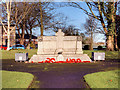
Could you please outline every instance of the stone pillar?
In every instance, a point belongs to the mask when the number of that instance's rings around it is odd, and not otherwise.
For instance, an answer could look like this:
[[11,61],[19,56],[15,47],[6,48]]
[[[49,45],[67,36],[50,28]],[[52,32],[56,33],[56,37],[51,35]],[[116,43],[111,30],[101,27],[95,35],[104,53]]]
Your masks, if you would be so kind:
[[82,47],[82,37],[78,36],[77,39],[77,43],[76,54],[83,54]]
[[38,37],[38,49],[37,54],[44,54],[43,47],[44,49],[43,42],[43,37],[39,36],[41,37]]
[[56,34],[57,38],[56,48],[57,46],[56,54],[63,52],[63,40],[64,34],[61,30],[60,28]]

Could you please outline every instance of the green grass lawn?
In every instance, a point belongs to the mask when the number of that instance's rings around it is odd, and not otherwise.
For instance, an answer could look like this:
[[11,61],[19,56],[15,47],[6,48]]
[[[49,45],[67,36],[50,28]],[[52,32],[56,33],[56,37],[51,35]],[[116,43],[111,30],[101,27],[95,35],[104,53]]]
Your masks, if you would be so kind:
[[28,53],[28,57],[30,58],[35,54],[37,54],[37,49],[31,49],[29,50],[27,49],[23,50],[12,50],[8,51],[4,50],[1,51],[2,55],[2,59],[15,59],[15,53],[22,52]]
[[105,58],[108,59],[120,59],[119,52],[120,54],[120,51],[109,51],[97,50],[92,50],[94,51],[88,50],[83,50],[84,54],[88,54],[88,55],[91,59],[92,53],[93,52],[105,52]]
[[[30,58],[35,54],[37,54],[37,49],[29,49],[31,50],[26,49],[24,50],[12,50],[8,51],[4,50],[1,51],[2,55],[2,59],[15,59],[15,53],[20,52],[28,52],[29,59]],[[83,50],[84,54],[88,54],[88,55],[91,59],[92,52],[105,52],[106,58],[107,59],[118,59],[119,58],[120,60],[120,57],[118,57],[119,55],[118,56],[118,51],[104,51],[100,50],[98,51],[94,50],[94,51],[87,50]],[[119,50],[119,52],[120,52],[120,51]]]
[[28,87],[33,79],[35,77],[31,74],[29,73],[20,72],[10,71],[3,71],[5,70],[1,71],[0,72],[2,72],[2,88],[28,88]]
[[120,73],[120,70],[113,70],[111,71],[103,72],[99,72],[85,75],[84,77],[86,82],[87,82],[91,89],[92,88],[118,88],[118,84],[119,86],[118,81],[120,81],[119,74],[117,73]]

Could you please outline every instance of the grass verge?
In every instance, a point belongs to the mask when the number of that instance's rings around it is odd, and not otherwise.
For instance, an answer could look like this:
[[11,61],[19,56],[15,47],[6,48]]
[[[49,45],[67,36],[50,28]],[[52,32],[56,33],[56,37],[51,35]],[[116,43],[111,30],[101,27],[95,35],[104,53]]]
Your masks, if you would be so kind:
[[1,71],[0,72],[2,72],[2,88],[28,88],[28,87],[32,81],[34,77],[32,74],[28,73],[20,72],[6,71],[2,70],[4,71]]
[[11,51],[4,50],[0,51],[2,52],[2,59],[15,59],[15,53],[21,52],[28,53],[28,58],[30,58],[35,54],[37,54],[37,49],[33,49],[27,50],[29,49],[25,49],[23,50],[9,50]]
[[[24,50],[12,50],[8,51],[4,50],[1,50],[2,54],[2,59],[15,59],[15,53],[22,52],[28,53],[29,58],[30,58],[35,54],[37,54],[37,49],[32,49],[28,50],[30,49],[26,49]],[[88,50],[83,50],[84,54],[88,54],[88,55],[91,59],[92,53],[93,52],[105,52],[105,55],[106,59],[120,59],[119,55],[118,55],[120,52],[120,51],[110,51],[96,50],[92,50],[94,51]]]
[[29,88],[31,89],[32,88],[40,88],[39,83],[40,85],[40,81],[38,81],[36,76],[35,76],[33,81]]
[[120,72],[120,70],[114,70],[110,71],[104,72],[99,72],[85,75],[84,77],[86,82],[87,82],[91,89],[92,88],[118,88],[118,84],[119,86],[118,81],[120,80],[118,72],[119,74]]
[[119,55],[120,51],[110,51],[98,50],[83,50],[84,54],[88,54],[89,57],[92,58],[92,52],[105,52],[105,58],[108,59],[120,59]]

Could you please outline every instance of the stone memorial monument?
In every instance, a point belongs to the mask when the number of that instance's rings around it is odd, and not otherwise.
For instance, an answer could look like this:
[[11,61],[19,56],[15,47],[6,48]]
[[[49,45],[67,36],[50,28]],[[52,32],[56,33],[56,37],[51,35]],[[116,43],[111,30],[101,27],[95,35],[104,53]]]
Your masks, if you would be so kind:
[[41,62],[47,60],[49,58],[54,58],[55,61],[65,61],[69,58],[74,59],[78,59],[78,58],[82,61],[90,61],[91,63],[91,59],[90,59],[87,54],[83,54],[82,47],[82,37],[80,36],[64,36],[64,33],[60,30],[62,29],[59,29],[55,36],[43,36],[38,37],[38,48],[37,55],[33,55],[29,61],[32,62],[30,61],[37,62]]

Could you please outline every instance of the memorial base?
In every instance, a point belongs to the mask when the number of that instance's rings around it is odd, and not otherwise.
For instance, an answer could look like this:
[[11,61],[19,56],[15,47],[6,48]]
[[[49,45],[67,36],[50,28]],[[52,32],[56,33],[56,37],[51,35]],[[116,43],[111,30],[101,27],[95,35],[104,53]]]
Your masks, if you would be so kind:
[[53,60],[53,62],[64,61],[65,62],[71,60],[76,60],[74,61],[81,60],[81,62],[91,62],[91,60],[87,54],[72,54],[74,55],[69,54],[65,55],[59,54],[58,55],[56,54],[54,55],[33,55],[29,61],[30,62],[37,62],[35,63],[40,62],[45,62],[51,60]]

